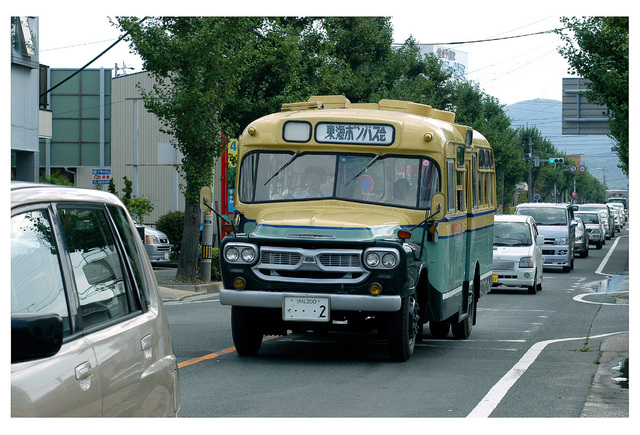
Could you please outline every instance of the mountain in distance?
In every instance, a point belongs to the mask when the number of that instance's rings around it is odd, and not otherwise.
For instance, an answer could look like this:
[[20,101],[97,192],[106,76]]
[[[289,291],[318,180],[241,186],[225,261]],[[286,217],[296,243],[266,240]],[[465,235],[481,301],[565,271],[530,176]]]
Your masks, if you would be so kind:
[[551,141],[558,151],[571,155],[581,154],[581,163],[587,167],[587,171],[602,182],[606,180],[607,189],[628,189],[629,180],[617,166],[619,161],[616,153],[610,150],[615,142],[607,136],[601,135],[562,135],[562,101],[546,99],[535,99],[520,102],[505,106],[504,111],[511,120],[513,128],[524,127],[536,127],[544,137]]

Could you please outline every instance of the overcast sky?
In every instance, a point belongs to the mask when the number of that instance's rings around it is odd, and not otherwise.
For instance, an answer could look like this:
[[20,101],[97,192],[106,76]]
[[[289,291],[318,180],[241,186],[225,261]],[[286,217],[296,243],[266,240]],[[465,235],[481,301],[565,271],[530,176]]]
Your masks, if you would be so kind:
[[[586,0],[579,2],[542,0],[530,2],[498,1],[494,0],[469,2],[462,0],[439,2],[434,7],[431,1],[395,1],[390,6],[380,2],[350,2],[326,0],[319,6],[290,7],[291,2],[271,1],[267,2],[243,1],[241,9],[232,5],[221,10],[196,2],[174,2],[165,9],[162,2],[135,2],[134,8],[122,6],[127,4],[119,0],[79,14],[74,6],[52,9],[43,6],[40,16],[40,62],[55,68],[80,68],[118,39],[119,31],[109,23],[108,16],[127,14],[139,16],[150,15],[287,15],[391,15],[395,42],[404,42],[411,34],[418,43],[440,44],[516,36],[546,31],[561,27],[560,17],[602,14],[613,15],[629,15],[632,2],[615,0],[606,1],[606,6],[593,7],[597,2]],[[539,98],[562,100],[561,88],[562,78],[570,76],[567,63],[556,51],[562,44],[558,35],[545,34],[497,41],[449,45],[447,47],[468,53],[468,79],[478,83],[486,93],[495,97],[504,105]],[[127,72],[141,72],[142,61],[130,52],[126,42],[122,42],[92,64],[90,68],[132,67]],[[83,10],[87,3],[71,2]],[[176,11],[176,4],[183,6]]]

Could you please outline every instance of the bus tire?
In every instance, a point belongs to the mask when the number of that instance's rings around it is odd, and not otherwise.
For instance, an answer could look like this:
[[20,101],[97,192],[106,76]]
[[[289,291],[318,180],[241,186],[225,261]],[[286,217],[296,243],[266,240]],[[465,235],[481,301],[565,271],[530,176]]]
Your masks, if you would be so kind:
[[263,333],[259,323],[260,319],[259,313],[254,309],[238,306],[232,306],[231,314],[232,337],[237,353],[241,356],[252,356],[257,354],[262,344]]
[[467,316],[460,322],[456,321],[452,322],[451,327],[452,332],[455,339],[466,339],[470,336],[473,324],[473,319],[476,307],[474,292],[470,291],[469,293],[468,310]]
[[391,314],[388,324],[388,351],[390,356],[393,361],[403,362],[408,360],[412,355],[414,351],[420,325],[419,312],[419,308],[414,294],[403,298],[401,309],[397,312]]

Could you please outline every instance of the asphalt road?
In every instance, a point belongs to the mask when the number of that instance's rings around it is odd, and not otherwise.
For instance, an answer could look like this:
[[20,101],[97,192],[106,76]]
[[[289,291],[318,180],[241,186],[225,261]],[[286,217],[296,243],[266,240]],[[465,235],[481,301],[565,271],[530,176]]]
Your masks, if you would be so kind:
[[418,344],[411,359],[403,364],[389,361],[385,343],[372,334],[290,335],[286,337],[267,338],[258,356],[245,358],[235,354],[230,329],[230,308],[219,304],[216,294],[176,302],[165,302],[175,353],[180,364],[181,417],[542,417],[580,417],[591,392],[591,385],[599,366],[602,341],[629,331],[628,288],[628,226],[600,250],[592,249],[588,257],[576,259],[574,270],[569,273],[545,269],[542,291],[530,296],[525,290],[495,290],[479,301],[477,322],[469,340],[432,339],[426,327],[424,341]]

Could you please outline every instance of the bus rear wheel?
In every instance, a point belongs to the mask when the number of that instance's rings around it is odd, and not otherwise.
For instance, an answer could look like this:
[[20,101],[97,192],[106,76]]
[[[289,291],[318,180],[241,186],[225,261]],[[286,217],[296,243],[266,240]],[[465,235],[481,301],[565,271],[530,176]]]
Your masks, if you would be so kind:
[[419,329],[422,325],[420,323],[419,308],[414,294],[403,299],[401,309],[390,316],[388,326],[388,348],[389,354],[394,361],[403,362],[408,360],[412,355],[414,351]]
[[451,328],[453,335],[455,339],[466,339],[470,336],[473,324],[473,319],[476,306],[475,303],[474,292],[470,290],[468,298],[468,303],[467,316],[460,322],[456,321],[452,322]]

